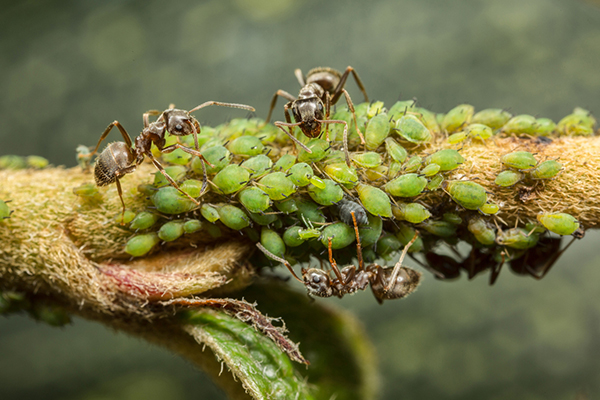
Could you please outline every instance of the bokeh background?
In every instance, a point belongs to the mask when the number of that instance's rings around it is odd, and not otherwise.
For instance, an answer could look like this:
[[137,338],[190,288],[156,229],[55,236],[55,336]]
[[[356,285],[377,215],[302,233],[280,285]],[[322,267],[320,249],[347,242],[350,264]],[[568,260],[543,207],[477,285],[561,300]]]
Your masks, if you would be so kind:
[[[600,10],[598,3],[567,0],[492,1],[398,0],[344,1],[297,0],[125,1],[33,1],[3,2],[0,24],[0,154],[42,155],[56,165],[75,166],[75,147],[79,144],[93,145],[107,124],[117,118],[133,134],[140,132],[144,110],[166,108],[170,102],[187,110],[209,99],[252,104],[262,118],[276,89],[298,93],[293,71],[322,65],[342,69],[351,64],[358,71],[371,97],[392,104],[399,98],[418,98],[421,105],[442,113],[463,102],[480,109],[494,106],[558,120],[578,105],[600,115]],[[363,323],[378,352],[382,376],[381,399],[567,399],[600,397],[600,256],[596,244],[600,236],[591,232],[567,252],[543,281],[502,273],[496,285],[490,288],[484,275],[472,281],[439,282],[428,275],[417,293],[406,299],[378,306],[369,293],[338,299],[319,300],[352,310]],[[208,379],[173,354],[79,318],[64,329],[51,328],[22,317],[0,318],[0,399],[218,399],[224,396]],[[195,114],[202,123],[214,124],[245,115],[242,111],[211,107]],[[347,88],[359,103],[361,95],[352,81]],[[282,118],[281,99],[276,118]]]

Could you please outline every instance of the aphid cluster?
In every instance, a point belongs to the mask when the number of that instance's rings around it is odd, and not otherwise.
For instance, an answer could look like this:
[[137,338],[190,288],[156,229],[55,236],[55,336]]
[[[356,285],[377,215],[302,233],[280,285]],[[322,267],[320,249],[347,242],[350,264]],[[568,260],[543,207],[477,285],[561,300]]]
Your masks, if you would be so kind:
[[[594,118],[580,110],[550,129],[547,120],[514,117],[504,110],[491,109],[477,112],[469,105],[461,105],[445,114],[437,114],[417,106],[414,101],[399,101],[387,110],[382,102],[362,103],[352,109],[337,107],[328,120],[326,111],[317,121],[344,121],[344,124],[332,124],[328,139],[321,137],[321,127],[310,135],[296,135],[296,141],[290,140],[290,132],[283,128],[302,127],[307,115],[295,110],[310,104],[311,110],[323,100],[322,95],[304,98],[283,95],[279,90],[276,95],[289,98],[285,109],[301,115],[296,123],[270,125],[258,118],[236,119],[216,127],[197,127],[188,112],[173,109],[146,114],[144,131],[136,141],[109,146],[100,160],[98,175],[106,164],[123,166],[106,169],[116,183],[123,173],[131,172],[147,156],[159,169],[153,181],[138,185],[138,193],[147,206],[121,217],[133,234],[124,251],[129,255],[139,257],[166,246],[188,246],[198,242],[236,236],[260,245],[262,251],[255,254],[256,263],[269,264],[274,259],[290,268],[295,262],[310,262],[312,257],[329,261],[330,267],[304,269],[301,281],[317,296],[342,296],[370,286],[378,300],[389,298],[392,271],[404,271],[405,282],[419,282],[404,267],[388,268],[373,264],[377,258],[392,260],[402,250],[417,258],[441,279],[455,278],[464,269],[470,277],[493,265],[494,279],[503,263],[509,263],[521,271],[541,270],[532,257],[542,243],[550,243],[546,231],[562,235],[576,235],[583,230],[574,218],[565,213],[541,213],[537,221],[524,221],[515,226],[507,226],[496,216],[502,208],[480,181],[464,179],[462,165],[466,162],[462,147],[470,141],[492,140],[499,135],[540,135],[583,134]],[[517,150],[498,159],[506,172],[533,181],[552,178],[560,169],[560,163]],[[334,104],[341,95],[345,80],[351,71],[324,86],[325,103]],[[467,242],[472,247],[469,255],[444,256],[435,251],[442,244],[456,252],[458,242]],[[332,72],[318,70],[299,80],[303,86],[309,86],[318,77]],[[179,133],[169,125],[177,121],[188,127]],[[152,147],[154,130],[160,131],[160,140]],[[549,260],[562,252],[553,245]],[[122,128],[116,121],[108,127],[101,139],[115,126]],[[148,115],[160,115],[155,122],[148,123]],[[464,139],[460,140],[450,137],[464,131]],[[433,193],[444,201],[430,202]],[[312,286],[316,276],[324,286]],[[83,196],[87,189],[79,187],[77,195]],[[350,267],[339,269],[335,260]],[[527,120],[534,128],[525,129]],[[340,143],[345,131],[348,138]],[[358,254],[358,267],[353,260]]]

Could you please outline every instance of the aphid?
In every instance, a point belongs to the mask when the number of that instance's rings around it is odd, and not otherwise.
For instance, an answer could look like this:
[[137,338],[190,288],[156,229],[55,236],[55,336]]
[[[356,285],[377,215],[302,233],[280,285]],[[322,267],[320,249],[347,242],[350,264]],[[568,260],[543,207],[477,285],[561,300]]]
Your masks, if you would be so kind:
[[252,223],[244,211],[239,208],[232,205],[227,204],[223,204],[216,208],[219,214],[219,218],[222,223],[226,226],[231,229],[238,230],[238,231],[249,226]]
[[203,204],[200,209],[201,215],[209,222],[213,223],[219,220],[219,214],[217,208],[207,204]]
[[417,171],[421,166],[423,162],[423,158],[421,156],[415,155],[408,159],[404,165],[404,171],[407,173],[413,173]]
[[206,163],[205,164],[201,158],[194,158],[192,162],[192,170],[198,174],[203,174],[204,172],[203,168],[205,168],[207,174],[214,174],[220,171],[230,163],[231,159],[231,153],[225,146],[217,145],[206,149],[201,152]]
[[286,246],[291,247],[297,247],[304,243],[307,240],[300,237],[300,232],[303,228],[299,226],[294,226],[287,228],[283,235],[283,241]]
[[308,187],[308,192],[310,197],[317,203],[321,205],[328,206],[332,205],[339,202],[343,197],[344,193],[341,187],[337,183],[332,180],[328,179],[324,179],[325,186],[324,188],[320,188],[311,183]]
[[530,233],[525,229],[517,227],[502,231],[502,230],[497,232],[496,242],[501,245],[520,250],[527,249],[534,247],[537,243],[539,239],[539,234],[535,233]]
[[94,184],[90,183],[85,183],[81,185],[73,188],[73,193],[79,197],[86,202],[91,203],[97,203],[102,200],[102,196],[98,189]]
[[538,136],[547,136],[553,133],[556,129],[556,123],[551,120],[552,119],[546,118],[539,118],[536,120],[535,133]]
[[393,214],[397,219],[404,220],[411,223],[416,224],[423,222],[431,217],[431,213],[422,205],[418,203],[410,203],[406,204],[402,203],[399,203],[398,206],[392,208]]
[[448,136],[447,141],[450,144],[457,144],[462,142],[468,138],[469,134],[465,131],[461,131],[452,134]]
[[463,156],[457,151],[453,149],[444,149],[438,151],[427,157],[426,162],[429,163],[433,163],[439,165],[441,171],[450,171],[455,169],[459,167],[465,160]]
[[[360,79],[354,69],[348,66],[343,74],[333,69],[325,67],[320,67],[310,70],[305,78],[300,69],[295,69],[295,75],[302,88],[296,98],[284,90],[278,90],[272,99],[266,122],[269,122],[272,112],[275,107],[278,95],[290,101],[284,105],[284,112],[287,123],[275,122],[274,124],[282,130],[294,141],[310,154],[311,150],[294,137],[291,128],[298,125],[306,137],[313,138],[321,136],[321,124],[344,124],[343,145],[347,164],[351,165],[348,153],[347,122],[342,120],[329,120],[330,110],[331,105],[335,105],[343,93],[349,108],[354,118],[356,130],[361,139],[361,143],[366,143],[359,129],[353,104],[348,92],[344,88],[347,78],[351,72],[364,96],[365,102],[369,102],[366,91]],[[296,122],[292,124],[289,112],[290,108]],[[283,128],[288,127],[289,131]]]
[[495,229],[489,226],[484,219],[479,217],[476,217],[469,220],[468,226],[468,230],[472,233],[477,241],[484,245],[489,246],[495,243],[496,236]]
[[389,137],[385,139],[385,145],[387,154],[395,161],[398,163],[402,163],[406,160],[407,156],[407,151],[399,144],[392,138]]
[[169,221],[162,225],[158,232],[158,237],[162,240],[166,242],[173,241],[177,239],[183,235],[184,231],[184,222],[181,220],[175,220],[173,221]]
[[396,123],[395,131],[404,139],[412,143],[418,144],[427,143],[432,140],[432,135],[429,129],[415,116],[411,114],[401,116]]
[[499,207],[496,203],[488,203],[490,202],[486,203],[478,209],[481,213],[488,215],[494,215],[498,213],[500,208]]
[[535,158],[532,153],[524,151],[516,151],[504,155],[500,158],[501,163],[510,168],[513,168],[519,170],[525,170],[535,168],[537,164],[537,160]]
[[291,197],[289,198],[281,201],[275,202],[275,205],[278,210],[286,214],[290,214],[297,211],[298,207],[294,198]]
[[[162,153],[168,153],[180,149],[190,154],[195,155],[204,159],[199,151],[198,138],[200,127],[198,121],[190,114],[206,106],[215,105],[244,109],[251,111],[256,111],[251,107],[246,105],[208,101],[188,111],[176,109],[172,107],[162,112],[155,110],[146,111],[143,116],[144,128],[140,134],[135,140],[135,147],[126,129],[117,121],[113,121],[102,134],[95,148],[88,156],[91,157],[97,152],[101,143],[108,135],[113,127],[117,127],[125,141],[112,143],[98,156],[94,172],[97,185],[102,186],[116,183],[124,213],[125,207],[122,195],[122,191],[119,179],[123,176],[134,171],[143,161],[145,157],[149,158],[160,172],[164,174],[170,184],[199,206],[199,202],[180,189],[176,182],[166,175],[162,166],[154,157],[151,150],[152,143]],[[177,143],[165,147],[165,135],[168,130],[169,135],[180,136],[194,135],[195,150]],[[150,124],[149,120],[150,115],[157,115],[158,119]]]
[[389,109],[388,114],[392,121],[397,121],[402,116],[413,112],[415,108],[416,98],[412,100],[398,101]]
[[495,108],[481,110],[472,116],[471,123],[475,123],[487,125],[489,127],[494,130],[498,129],[505,125],[509,121],[512,116],[510,113],[504,110]]
[[442,183],[442,187],[451,197],[454,201],[463,207],[470,210],[477,210],[487,202],[487,194],[484,187],[474,182],[468,181],[446,181]]
[[268,194],[261,189],[257,187],[249,187],[245,188],[238,193],[238,199],[243,206],[251,213],[257,213],[264,212],[271,204],[271,200]]
[[420,171],[420,174],[424,176],[428,177],[432,176],[436,174],[440,171],[440,167],[439,165],[434,163],[430,163]]
[[330,151],[330,145],[327,140],[318,138],[314,138],[309,141],[306,146],[308,150],[302,149],[299,151],[298,160],[300,162],[316,162],[320,161],[328,155]]
[[368,119],[372,119],[378,115],[381,115],[382,113],[386,113],[387,110],[384,106],[384,102],[380,101],[374,101],[369,103],[369,105],[367,109],[366,115]]
[[26,168],[26,159],[23,157],[15,155],[7,155],[3,156],[0,156],[0,169],[22,169]]
[[439,134],[441,131],[440,127],[436,119],[436,114],[426,109],[419,107],[415,107],[412,112],[412,113],[418,117],[425,126],[429,129],[432,134]]
[[260,179],[258,183],[264,192],[266,192],[270,199],[276,201],[285,199],[292,195],[296,191],[296,187],[292,181],[282,172],[273,172]]
[[313,177],[314,173],[313,169],[307,163],[301,162],[292,166],[289,171],[288,176],[290,179],[296,186],[301,187],[307,186],[311,181],[312,176]]
[[267,156],[263,154],[259,154],[244,161],[241,166],[247,169],[250,173],[253,178],[259,178],[272,168],[273,164],[272,160]]
[[241,136],[231,141],[228,146],[228,149],[232,154],[251,157],[260,154],[264,151],[264,146],[259,138],[254,136],[244,135],[246,136]]
[[506,170],[499,173],[495,180],[495,184],[502,187],[509,187],[514,185],[522,180],[524,175],[520,172],[510,170]]
[[550,231],[559,235],[570,235],[576,232],[580,226],[579,222],[572,215],[565,213],[542,213],[537,215],[537,219],[544,227]]
[[203,228],[203,224],[202,221],[196,219],[193,219],[186,221],[183,226],[184,232],[187,234],[195,233]]
[[470,138],[474,139],[478,139],[483,141],[493,136],[493,132],[491,128],[483,124],[472,123],[465,128],[465,132],[469,135]]
[[342,222],[336,222],[326,226],[322,231],[320,236],[320,240],[323,245],[327,247],[329,242],[332,249],[341,249],[346,247],[355,241],[355,232],[351,226]]
[[554,160],[547,160],[537,165],[537,167],[530,171],[529,170],[529,174],[532,179],[550,179],[554,177],[559,173],[562,168],[562,164]]
[[378,256],[387,260],[391,259],[391,255],[396,253],[402,246],[401,242],[394,234],[387,232],[383,233],[377,241],[375,248]]
[[458,214],[452,213],[444,213],[442,217],[444,221],[451,223],[455,225],[461,225],[462,223],[462,219]]
[[191,201],[187,195],[187,193],[185,198],[178,189],[171,186],[167,186],[159,189],[155,194],[150,197],[159,212],[166,214],[170,214],[175,215],[191,211],[197,207],[196,203]]
[[159,243],[160,239],[156,233],[148,233],[134,236],[128,240],[124,251],[134,257],[139,257],[144,255],[148,253],[155,245]]
[[0,221],[9,218],[13,211],[9,208],[6,201],[0,200]]
[[45,158],[40,156],[28,156],[26,159],[27,165],[32,168],[38,169],[42,169],[47,167],[49,165],[49,161]]
[[[269,226],[275,224],[279,221],[277,213],[270,208],[263,213],[249,213],[250,218],[259,225],[264,226]],[[283,225],[276,226],[277,229]]]
[[355,201],[351,200],[347,197],[343,197],[337,204],[339,215],[341,221],[348,225],[352,224],[353,220],[353,215],[356,220],[358,225],[360,226],[369,224],[369,220],[366,212],[362,205]]
[[408,250],[414,241],[406,246],[397,264],[392,268],[387,268],[372,264],[364,268],[358,226],[354,221],[354,231],[356,236],[357,248],[358,267],[352,265],[339,269],[333,257],[331,238],[328,238],[329,261],[335,277],[331,277],[328,272],[317,268],[301,269],[302,279],[298,277],[288,261],[270,252],[258,242],[257,247],[266,255],[274,260],[284,264],[296,279],[305,285],[309,295],[321,297],[329,297],[336,296],[340,298],[347,294],[352,294],[359,290],[364,290],[370,283],[373,294],[380,304],[385,300],[400,298],[404,297],[413,292],[420,282],[421,274],[411,269],[402,266],[402,262]]
[[352,160],[359,166],[365,168],[376,168],[382,164],[382,159],[380,154],[375,152],[367,152],[365,153],[354,153],[352,156]]
[[350,189],[354,188],[359,181],[357,173],[355,168],[347,165],[346,163],[335,163],[333,164],[327,164],[324,168],[324,172],[333,180],[347,188]]
[[273,167],[273,171],[280,171],[285,172],[289,170],[296,162],[296,156],[295,156],[291,154],[283,154],[277,161]]
[[[383,227],[383,220],[376,216],[368,214],[366,215],[367,221],[363,226],[359,226],[359,233],[361,242],[364,248],[376,244],[381,235]],[[356,218],[359,225],[358,219],[358,215],[359,214],[355,213]]]
[[410,173],[402,175],[387,183],[384,188],[386,192],[396,197],[413,197],[419,195],[423,190],[427,184],[427,179],[415,173]]
[[444,117],[440,125],[441,129],[449,133],[455,132],[461,130],[462,128],[470,123],[474,113],[474,106],[467,104],[462,104],[455,107],[448,112]]
[[250,174],[247,169],[235,164],[230,164],[224,168],[213,178],[212,183],[221,194],[229,194],[234,193],[246,186],[250,178]]
[[261,245],[271,253],[276,255],[280,257],[284,256],[286,249],[284,241],[281,237],[276,231],[263,227],[261,230],[260,241]]
[[596,119],[592,116],[590,112],[581,108],[575,108],[572,114],[568,115],[559,121],[556,128],[560,133],[568,135],[581,135],[585,136],[592,135],[594,131],[593,129],[596,124]]
[[158,220],[159,216],[153,213],[145,211],[143,211],[135,215],[130,224],[130,229],[135,230],[142,230],[147,229],[153,226]]
[[318,205],[314,202],[310,200],[299,198],[296,202],[298,209],[296,216],[300,219],[305,219],[310,222],[319,224],[324,223],[326,219],[322,211],[320,210]]
[[519,115],[512,118],[503,126],[501,130],[503,133],[530,134],[534,134],[536,129],[537,120],[534,116],[523,114],[525,115]]
[[424,229],[428,232],[436,236],[447,238],[452,237],[456,235],[457,226],[451,223],[447,222],[443,220],[428,220],[423,222],[418,226]]
[[389,117],[388,117],[387,113],[380,113],[369,120],[365,132],[365,145],[368,150],[376,150],[384,141],[388,136],[390,129]]
[[370,181],[374,181],[372,182],[383,180],[387,175],[388,177],[388,167],[384,165],[380,165],[380,166],[374,168],[368,169],[366,169],[362,172],[364,173],[364,177]]
[[444,180],[444,176],[439,173],[430,178],[430,179],[426,186],[428,190],[433,191],[438,189],[442,184]]
[[368,212],[376,216],[384,218],[388,218],[392,217],[391,201],[388,195],[382,190],[366,184],[359,183],[356,188],[360,199],[362,203]]
[[174,181],[179,181],[185,177],[187,171],[186,168],[180,165],[169,166],[165,167],[164,173],[155,172],[154,177],[153,185],[156,187],[161,187],[170,183],[165,177],[167,175]]

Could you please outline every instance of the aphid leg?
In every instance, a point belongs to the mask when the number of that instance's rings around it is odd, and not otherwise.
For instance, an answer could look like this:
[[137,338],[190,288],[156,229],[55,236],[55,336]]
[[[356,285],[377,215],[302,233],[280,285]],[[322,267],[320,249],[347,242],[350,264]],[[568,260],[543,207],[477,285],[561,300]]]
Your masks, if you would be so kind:
[[296,274],[287,260],[286,260],[275,255],[269,251],[260,243],[256,243],[256,246],[267,256],[285,265],[292,274],[296,280],[297,280],[302,283],[304,283]]
[[269,122],[276,104],[278,96],[279,96],[283,97],[289,101],[294,101],[296,98],[287,92],[282,90],[278,90],[273,96],[273,97],[271,101],[269,111],[266,119],[265,120],[264,124],[265,126]]
[[133,147],[131,139],[129,135],[122,125],[116,120],[110,123],[102,134],[94,150],[89,154],[84,157],[92,157],[97,151],[101,143],[108,135],[113,127],[116,126],[122,134],[124,140],[129,148]]
[[328,236],[328,248],[329,260],[334,273],[339,281],[340,282],[344,282],[344,280],[339,269],[338,270],[337,264],[334,258],[333,259],[332,248],[332,238]]
[[359,266],[359,270],[362,270],[364,266],[363,263],[362,253],[362,249],[360,241],[359,232],[358,226],[354,211],[352,211],[351,214],[352,216],[357,243],[357,255]]
[[197,200],[181,189],[177,183],[167,174],[163,167],[153,156],[149,151],[146,155],[152,162],[159,171],[160,171],[167,181],[181,193],[188,198],[193,201],[196,205],[200,206],[200,204]]
[[361,140],[361,144],[365,144],[366,143],[363,135],[360,130],[358,126],[357,120],[353,103],[348,93],[345,89],[341,89],[344,94],[349,108],[353,116],[354,121],[356,130]]
[[347,122],[342,120],[316,120],[324,124],[330,124],[337,123],[344,124],[343,137],[342,142],[343,140],[343,147],[345,155],[345,159],[347,164],[349,167],[351,166],[348,147],[348,129]]
[[418,233],[415,233],[414,237],[411,240],[404,248],[398,262],[394,267],[392,274],[388,283],[384,288],[384,293],[388,292],[394,288],[401,266],[402,268],[402,263],[409,249],[412,245],[418,238]]
[[299,123],[286,123],[278,121],[273,124],[276,126],[286,133],[290,138],[306,151],[309,153],[312,153],[312,150],[310,149],[296,138],[293,134],[293,133],[283,128],[283,126],[291,127],[298,126],[301,124]]

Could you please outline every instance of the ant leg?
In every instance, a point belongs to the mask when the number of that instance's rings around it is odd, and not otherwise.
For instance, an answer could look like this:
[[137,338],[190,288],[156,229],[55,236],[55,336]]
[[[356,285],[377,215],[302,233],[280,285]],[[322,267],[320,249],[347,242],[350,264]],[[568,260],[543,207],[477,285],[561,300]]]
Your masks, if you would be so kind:
[[270,108],[266,119],[265,120],[265,125],[269,122],[276,104],[278,96],[284,97],[285,98],[289,101],[294,101],[296,98],[287,92],[282,90],[278,90],[273,96],[273,97],[270,104]]
[[296,280],[297,280],[302,283],[304,283],[296,274],[287,260],[286,260],[275,255],[269,251],[260,243],[256,243],[256,246],[267,256],[285,265],[292,274]]
[[[330,115],[330,110],[331,104],[329,92],[325,92],[325,107],[326,109],[325,120],[328,120]],[[325,132],[326,136],[326,140],[329,142],[330,141],[328,129],[328,125],[326,125]]]
[[152,162],[155,166],[169,182],[172,186],[176,188],[178,191],[191,200],[197,205],[200,206],[200,203],[195,199],[187,193],[182,190],[179,186],[166,172],[163,167],[153,156],[151,152],[147,152],[146,155]]
[[301,123],[284,123],[278,121],[273,124],[282,130],[285,133],[295,142],[307,152],[312,154],[312,150],[307,147],[306,145],[301,142],[289,131],[283,128],[283,126],[292,127],[297,126]]
[[143,122],[144,128],[150,127],[149,126],[150,122],[149,121],[149,116],[153,116],[160,115],[164,112],[162,112],[158,110],[149,110],[143,114]]
[[359,266],[359,270],[362,270],[364,266],[363,263],[362,253],[362,249],[360,241],[358,226],[355,215],[354,211],[351,212],[357,241],[357,255]]
[[189,148],[178,143],[174,144],[166,147],[160,150],[162,154],[163,153],[169,153],[179,148],[180,149],[187,153],[198,157],[205,162],[209,164],[210,167],[214,167],[214,165],[204,158],[204,156],[198,151]]
[[125,224],[124,223],[124,213],[126,208],[122,194],[122,190],[119,179],[117,177],[115,182],[117,187],[118,194],[120,198],[120,200],[122,204],[122,214],[121,225]]
[[570,241],[565,248],[556,253],[546,264],[546,266],[544,270],[540,276],[539,276],[534,273],[529,272],[533,277],[537,279],[541,279],[545,276],[560,257],[571,245],[575,240],[577,238],[573,237],[571,241]]
[[353,103],[348,93],[345,89],[341,89],[344,94],[349,108],[353,116],[354,121],[356,130],[361,140],[361,144],[365,144],[366,143],[364,137],[359,128],[357,122],[357,120]]
[[345,155],[346,162],[349,167],[351,166],[348,147],[348,135],[347,130],[348,132],[347,122],[342,120],[316,120],[319,122],[324,124],[328,124],[337,123],[344,124],[343,137],[342,142],[343,140],[343,147]]
[[400,258],[398,262],[394,267],[392,274],[388,283],[384,288],[384,293],[386,293],[393,289],[395,285],[399,271],[402,266],[402,263],[409,249],[418,237],[418,233],[415,233],[414,237],[411,240],[404,248]]
[[340,283],[345,281],[344,280],[339,269],[338,270],[337,264],[333,257],[332,250],[332,238],[328,236],[328,248],[329,260],[332,268],[334,272]]
[[368,96],[365,88],[361,80],[356,72],[352,66],[348,66],[345,71],[340,78],[340,80],[337,86],[333,92],[334,94],[333,98],[332,103],[335,104],[341,95],[342,90],[345,86],[345,84],[350,72],[352,72],[354,78],[357,85],[363,94],[364,96],[365,102],[369,102]]
[[299,68],[295,70],[294,73],[297,79],[300,84],[300,86],[304,87],[306,84],[306,79],[304,75],[301,70]]
[[491,271],[489,284],[490,286],[494,285],[495,281],[496,281],[505,262],[505,254],[503,250],[501,253],[501,260],[498,264],[494,265],[491,266]]
[[92,157],[97,151],[101,143],[108,135],[113,127],[116,126],[121,133],[128,147],[130,148],[132,147],[132,143],[131,139],[129,135],[122,125],[116,120],[110,123],[102,134],[94,150],[89,154],[84,157]]

